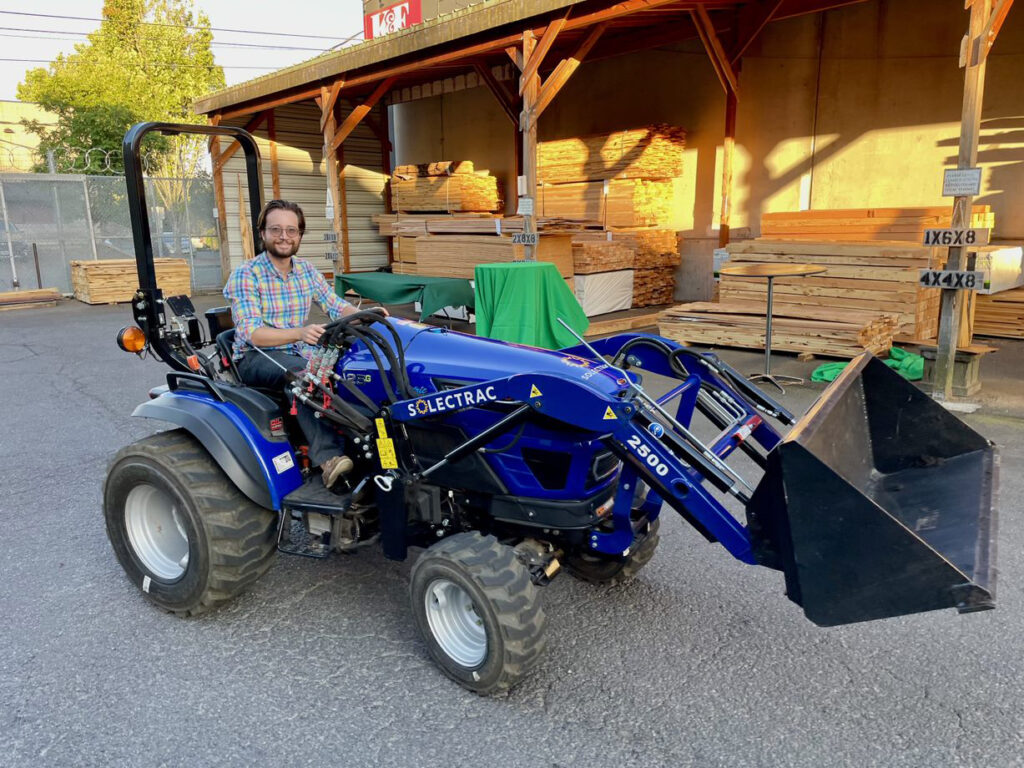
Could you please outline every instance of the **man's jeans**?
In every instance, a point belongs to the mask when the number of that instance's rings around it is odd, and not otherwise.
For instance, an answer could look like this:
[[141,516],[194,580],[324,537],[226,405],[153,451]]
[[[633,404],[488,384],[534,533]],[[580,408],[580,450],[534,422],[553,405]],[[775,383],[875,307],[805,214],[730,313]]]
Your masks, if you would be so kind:
[[[284,368],[290,370],[303,370],[307,363],[306,359],[298,355],[276,350],[267,350],[263,353],[250,349],[237,364],[242,381],[247,385],[280,390],[286,393],[290,402],[291,397],[287,392],[287,382]],[[315,411],[299,402],[296,411],[297,420],[309,443],[309,457],[313,464],[319,466],[332,456],[344,454],[344,439],[331,423],[315,417]]]

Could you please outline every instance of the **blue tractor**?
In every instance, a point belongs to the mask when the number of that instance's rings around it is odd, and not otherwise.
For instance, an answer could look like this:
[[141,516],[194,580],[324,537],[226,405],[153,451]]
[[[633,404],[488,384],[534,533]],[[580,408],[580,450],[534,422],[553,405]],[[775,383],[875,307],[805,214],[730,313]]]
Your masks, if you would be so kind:
[[[545,644],[541,588],[563,571],[601,585],[633,577],[655,554],[665,506],[743,563],[781,570],[787,595],[817,625],[829,626],[951,607],[965,613],[994,607],[994,446],[868,353],[854,360],[800,420],[716,357],[650,334],[629,333],[552,351],[505,343],[364,311],[329,324],[305,371],[295,374],[287,394],[242,387],[232,369],[230,312],[208,311],[206,329],[185,297],[164,297],[156,282],[138,150],[145,134],[194,132],[236,139],[245,151],[252,218],[262,202],[259,156],[252,136],[237,128],[144,123],[130,129],[123,145],[140,285],[132,304],[135,322],[118,336],[122,349],[152,353],[172,369],[133,415],[169,422],[177,428],[138,441],[116,454],[105,482],[104,505],[108,535],[122,567],[153,604],[182,616],[193,616],[228,601],[268,570],[278,552],[320,557],[377,544],[390,559],[417,552],[410,587],[413,617],[433,659],[448,676],[481,695],[507,690],[537,665]],[[345,434],[356,466],[343,489],[326,490],[310,466],[289,410],[301,401]],[[657,397],[644,388],[655,378],[669,386]],[[735,468],[740,453],[747,478]]]

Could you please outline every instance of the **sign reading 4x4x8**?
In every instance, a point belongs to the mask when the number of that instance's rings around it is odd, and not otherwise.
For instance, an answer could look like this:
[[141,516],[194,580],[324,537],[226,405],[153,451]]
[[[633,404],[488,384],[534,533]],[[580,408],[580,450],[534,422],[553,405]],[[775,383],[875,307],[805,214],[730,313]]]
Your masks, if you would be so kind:
[[985,287],[985,273],[981,271],[963,271],[920,269],[919,274],[919,284],[923,287],[930,287],[954,289],[980,290]]
[[368,40],[392,33],[422,22],[422,9],[421,0],[404,0],[371,13],[364,15],[364,37]]

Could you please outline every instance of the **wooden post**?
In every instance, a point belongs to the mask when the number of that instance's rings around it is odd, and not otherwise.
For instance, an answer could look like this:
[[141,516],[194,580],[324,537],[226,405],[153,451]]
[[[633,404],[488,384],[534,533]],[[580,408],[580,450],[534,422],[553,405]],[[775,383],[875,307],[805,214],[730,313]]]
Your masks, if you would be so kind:
[[730,242],[731,201],[733,182],[733,169],[736,123],[737,95],[735,90],[728,88],[726,94],[726,108],[723,150],[719,247],[724,248]]
[[[391,185],[390,178],[392,170],[391,157],[391,149],[388,106],[386,102],[382,107],[381,113],[381,129],[379,137],[382,151],[382,170],[389,178],[385,181],[384,194],[386,211],[390,213],[392,209]],[[394,263],[394,237],[386,237],[389,264]]]
[[[231,274],[231,263],[228,242],[228,235],[225,197],[224,193],[223,174],[220,164],[220,144],[219,137],[213,136],[210,143],[211,163],[213,170],[213,178],[216,204],[218,215],[218,234],[222,275],[222,279],[226,282]],[[210,121],[212,125],[219,125],[221,121],[221,115],[214,115]]]
[[350,240],[347,211],[347,194],[345,172],[344,141],[336,147],[335,160],[337,170],[338,186],[340,199],[335,202],[336,210],[340,216],[340,220],[342,240],[342,257],[343,273],[350,272]]
[[[523,97],[523,108],[520,118],[520,130],[522,134],[523,173],[525,181],[525,194],[520,195],[520,199],[529,202],[523,212],[524,221],[523,228],[524,234],[536,233],[536,214],[534,210],[536,199],[537,177],[537,121],[534,111],[539,91],[539,75],[534,72],[527,81],[525,70],[521,78],[521,89]],[[523,62],[529,62],[536,46],[536,39],[531,29],[523,32],[522,42]],[[524,254],[527,261],[533,261],[536,257],[536,247],[527,244],[524,249]]]
[[[985,50],[976,43],[982,35],[989,17],[991,0],[974,0],[971,9],[969,29],[966,42],[966,59],[958,169],[968,169],[976,166],[985,78],[986,61]],[[942,289],[940,319],[933,383],[933,397],[947,401],[951,395],[962,305],[965,297],[961,290]],[[971,226],[973,196],[955,197],[951,227],[966,228]],[[945,269],[961,271],[964,267],[964,248],[950,247]]]
[[[333,205],[333,217],[332,224],[337,243],[343,243],[341,191],[336,151],[333,147],[336,130],[336,122],[330,90],[326,87],[322,87],[320,97],[317,101],[322,111],[323,139],[323,151],[326,175]],[[343,259],[343,272],[346,266]]]
[[276,138],[276,130],[274,109],[267,110],[267,123],[272,181],[272,192],[275,199],[280,199],[280,181],[278,159],[278,150]]

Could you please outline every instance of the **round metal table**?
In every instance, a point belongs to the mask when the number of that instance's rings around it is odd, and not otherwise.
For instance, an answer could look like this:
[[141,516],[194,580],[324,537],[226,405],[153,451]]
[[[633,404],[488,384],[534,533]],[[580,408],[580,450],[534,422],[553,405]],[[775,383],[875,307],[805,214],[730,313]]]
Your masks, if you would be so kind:
[[774,279],[780,277],[803,277],[822,273],[826,271],[826,267],[813,264],[769,263],[751,263],[749,264],[725,265],[720,270],[720,274],[738,277],[767,278],[766,332],[765,337],[765,368],[763,373],[752,374],[747,378],[753,381],[767,381],[774,385],[783,393],[786,391],[780,382],[790,384],[804,384],[804,378],[772,374],[770,368],[772,330],[773,296]]

